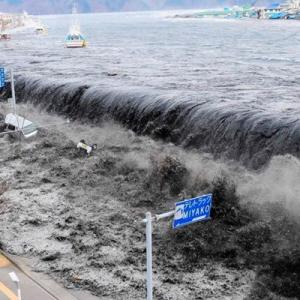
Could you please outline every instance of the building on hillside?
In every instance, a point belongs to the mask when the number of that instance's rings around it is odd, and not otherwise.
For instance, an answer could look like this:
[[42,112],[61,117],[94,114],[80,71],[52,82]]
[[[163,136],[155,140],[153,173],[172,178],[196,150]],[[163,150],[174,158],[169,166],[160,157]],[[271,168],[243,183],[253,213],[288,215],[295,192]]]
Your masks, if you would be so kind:
[[21,14],[11,14],[1,13],[0,11],[0,32],[3,31],[14,29],[16,28],[25,26],[31,19],[26,12],[25,12]]
[[288,0],[290,1],[286,1],[282,4],[281,5],[281,9],[285,11],[294,10],[300,10],[300,0]]

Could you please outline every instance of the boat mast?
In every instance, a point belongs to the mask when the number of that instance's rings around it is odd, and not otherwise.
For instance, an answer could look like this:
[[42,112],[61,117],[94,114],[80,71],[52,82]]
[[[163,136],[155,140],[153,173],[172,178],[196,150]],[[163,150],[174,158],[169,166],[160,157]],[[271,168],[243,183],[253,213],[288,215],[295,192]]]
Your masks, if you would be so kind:
[[71,27],[72,31],[80,31],[80,26],[78,16],[78,4],[75,0],[73,3],[72,12],[72,22]]

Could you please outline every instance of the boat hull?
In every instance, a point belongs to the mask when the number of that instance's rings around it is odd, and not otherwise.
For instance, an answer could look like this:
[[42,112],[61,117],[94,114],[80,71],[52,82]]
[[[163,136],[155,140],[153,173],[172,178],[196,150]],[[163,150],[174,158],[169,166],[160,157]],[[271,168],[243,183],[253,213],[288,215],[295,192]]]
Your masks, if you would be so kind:
[[72,42],[68,42],[65,44],[66,48],[81,48],[86,47],[86,42],[84,41],[74,41]]

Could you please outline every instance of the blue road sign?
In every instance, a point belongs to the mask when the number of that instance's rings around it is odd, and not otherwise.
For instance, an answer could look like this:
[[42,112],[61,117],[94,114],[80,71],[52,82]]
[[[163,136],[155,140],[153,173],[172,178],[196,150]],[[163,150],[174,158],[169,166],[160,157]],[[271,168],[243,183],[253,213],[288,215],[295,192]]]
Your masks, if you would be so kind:
[[0,88],[4,87],[5,85],[5,72],[4,68],[0,68]]
[[185,200],[177,203],[176,204],[175,214],[173,222],[173,228],[176,229],[192,223],[205,220],[210,218],[210,214],[212,205],[212,194],[207,194],[209,195],[204,195],[196,198],[190,199]]

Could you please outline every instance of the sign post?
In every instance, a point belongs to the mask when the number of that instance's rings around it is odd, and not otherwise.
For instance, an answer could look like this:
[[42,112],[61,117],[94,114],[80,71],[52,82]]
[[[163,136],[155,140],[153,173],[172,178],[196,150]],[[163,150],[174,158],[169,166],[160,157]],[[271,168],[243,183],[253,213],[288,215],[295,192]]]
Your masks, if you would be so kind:
[[3,88],[5,85],[5,69],[1,67],[0,70],[0,88]]
[[143,223],[146,223],[146,242],[147,264],[147,300],[153,300],[153,283],[152,260],[152,221],[157,221],[174,216],[173,223],[173,229],[181,228],[181,227],[200,221],[209,220],[212,206],[212,194],[208,194],[202,196],[182,201],[175,204],[175,211],[172,211],[158,215],[152,218],[152,214],[149,212],[146,213],[146,217],[143,221]]
[[[8,99],[8,102],[10,106],[11,106],[13,110],[13,114],[15,115],[15,118],[18,118],[16,117],[17,113],[16,104],[15,87],[14,78],[14,72],[12,68],[10,71],[10,76],[11,88],[12,98]],[[6,79],[5,68],[1,67],[0,68],[0,88],[1,88],[5,87]]]
[[153,294],[152,269],[152,216],[150,212],[147,212],[146,215],[146,221],[147,219],[146,228],[146,243],[147,261],[147,300],[153,300]]

